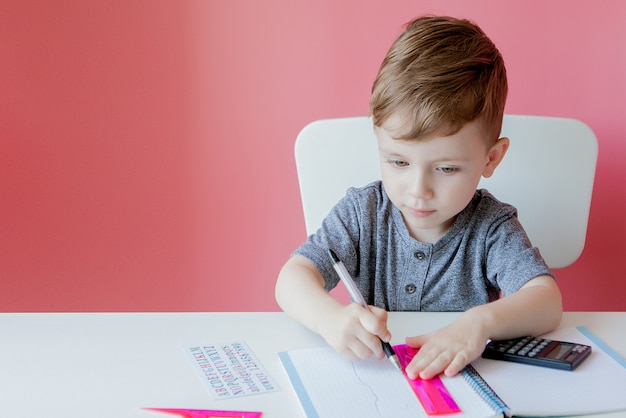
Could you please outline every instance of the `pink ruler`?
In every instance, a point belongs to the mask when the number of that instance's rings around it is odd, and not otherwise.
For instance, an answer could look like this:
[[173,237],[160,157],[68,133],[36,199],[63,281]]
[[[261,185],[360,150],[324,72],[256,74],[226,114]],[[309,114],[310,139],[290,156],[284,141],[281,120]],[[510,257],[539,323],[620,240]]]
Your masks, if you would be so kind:
[[397,355],[405,376],[423,407],[425,411],[428,415],[436,415],[456,413],[461,411],[439,377],[436,377],[428,380],[424,380],[419,378],[412,380],[406,375],[405,368],[416,354],[418,350],[404,344],[393,346]]
[[260,412],[234,411],[212,410],[182,409],[156,408],[143,408],[151,411],[175,414],[185,418],[216,418],[220,417],[225,418],[260,418],[263,414]]

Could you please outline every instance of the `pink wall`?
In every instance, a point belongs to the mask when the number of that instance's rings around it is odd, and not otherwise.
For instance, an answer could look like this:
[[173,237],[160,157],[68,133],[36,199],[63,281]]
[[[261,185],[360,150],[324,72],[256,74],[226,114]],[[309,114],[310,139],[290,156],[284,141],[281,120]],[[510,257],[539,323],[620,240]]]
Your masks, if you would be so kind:
[[0,311],[161,311],[277,310],[273,295],[274,278],[288,255],[305,237],[293,156],[293,140],[303,126],[314,119],[367,114],[368,93],[379,63],[404,22],[421,13],[443,13],[477,21],[499,46],[507,62],[511,87],[507,112],[574,117],[588,123],[599,137],[600,153],[586,248],[576,265],[558,271],[567,310],[626,310],[626,188],[626,140],[626,39],[623,34],[626,1],[527,1],[408,0],[391,2],[332,0],[309,1],[69,0],[61,1],[5,0],[0,3],[0,229]]

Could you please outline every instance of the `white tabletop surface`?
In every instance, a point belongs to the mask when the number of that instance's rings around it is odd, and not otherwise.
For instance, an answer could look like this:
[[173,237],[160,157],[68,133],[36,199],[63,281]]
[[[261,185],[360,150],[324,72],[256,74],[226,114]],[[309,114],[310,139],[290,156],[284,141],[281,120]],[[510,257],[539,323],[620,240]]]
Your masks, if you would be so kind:
[[[305,417],[280,363],[276,352],[325,345],[323,340],[282,313],[136,313],[0,314],[0,417],[94,418],[171,417],[176,416],[145,411],[142,407],[263,411],[263,418],[292,418]],[[279,391],[233,399],[213,401],[192,368],[183,349],[201,344],[224,343],[241,340],[245,342],[280,387]],[[622,356],[626,358],[626,312],[565,313],[561,327],[584,325]],[[405,336],[421,334],[438,328],[452,321],[457,313],[390,313],[389,325],[394,337],[392,343],[402,343]],[[599,415],[605,418],[626,417],[626,413]]]

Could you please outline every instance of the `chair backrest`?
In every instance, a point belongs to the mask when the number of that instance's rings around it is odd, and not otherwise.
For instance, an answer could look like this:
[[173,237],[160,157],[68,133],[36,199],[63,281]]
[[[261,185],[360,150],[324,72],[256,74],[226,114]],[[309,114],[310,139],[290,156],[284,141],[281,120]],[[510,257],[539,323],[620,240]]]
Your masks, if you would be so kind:
[[[539,248],[550,268],[560,268],[572,264],[580,255],[584,246],[598,151],[597,140],[592,130],[582,122],[574,119],[533,116],[505,115],[501,135],[510,138],[510,148],[492,178],[481,180],[479,187],[488,189],[500,200],[514,205],[518,210],[518,216],[533,244]],[[370,117],[353,117],[347,118],[319,120],[308,125],[300,132],[295,145],[295,156],[307,233],[315,233],[330,210],[350,187],[358,187],[381,178],[376,139]]]

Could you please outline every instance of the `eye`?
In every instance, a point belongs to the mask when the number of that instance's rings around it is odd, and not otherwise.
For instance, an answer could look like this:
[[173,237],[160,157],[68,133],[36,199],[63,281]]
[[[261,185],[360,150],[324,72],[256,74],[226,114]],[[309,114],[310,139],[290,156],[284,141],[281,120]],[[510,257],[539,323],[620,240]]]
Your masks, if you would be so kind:
[[448,166],[442,166],[437,168],[437,170],[443,174],[452,174],[456,172],[457,170],[457,168],[456,167]]
[[394,166],[397,167],[404,167],[408,166],[408,162],[402,160],[394,159],[389,159],[388,162],[389,163]]

